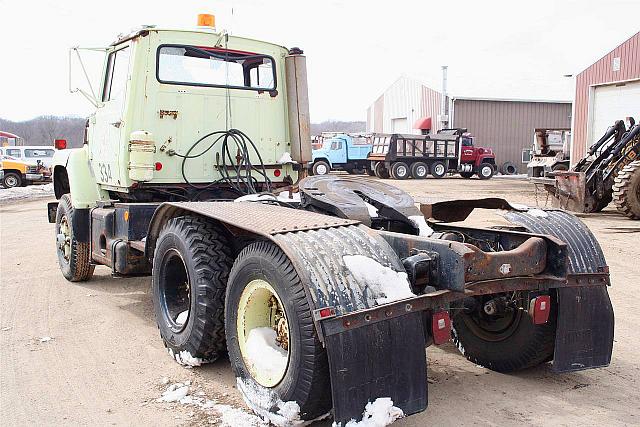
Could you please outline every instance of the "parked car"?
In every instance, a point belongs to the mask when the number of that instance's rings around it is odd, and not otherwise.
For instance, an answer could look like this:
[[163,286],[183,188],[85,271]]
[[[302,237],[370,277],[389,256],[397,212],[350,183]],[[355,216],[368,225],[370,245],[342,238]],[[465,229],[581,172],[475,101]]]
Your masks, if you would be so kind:
[[30,164],[35,164],[39,161],[47,168],[51,167],[52,160],[55,150],[53,146],[7,146],[3,147],[0,147],[0,155],[7,155]]
[[34,164],[22,161],[12,156],[4,155],[0,155],[0,182],[4,188],[8,188],[24,186],[31,184],[51,182],[51,173],[49,168],[45,166],[42,162],[38,161]]

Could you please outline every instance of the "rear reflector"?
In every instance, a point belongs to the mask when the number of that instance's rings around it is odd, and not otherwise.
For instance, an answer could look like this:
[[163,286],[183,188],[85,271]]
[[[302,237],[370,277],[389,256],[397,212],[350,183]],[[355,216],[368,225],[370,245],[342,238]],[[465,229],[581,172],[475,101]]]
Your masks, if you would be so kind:
[[546,295],[542,295],[534,298],[530,301],[529,310],[529,314],[532,318],[534,324],[544,324],[548,321],[550,312],[551,306],[550,296]]
[[432,332],[433,340],[435,345],[439,345],[448,342],[451,336],[451,325],[449,313],[446,311],[443,311],[432,314]]

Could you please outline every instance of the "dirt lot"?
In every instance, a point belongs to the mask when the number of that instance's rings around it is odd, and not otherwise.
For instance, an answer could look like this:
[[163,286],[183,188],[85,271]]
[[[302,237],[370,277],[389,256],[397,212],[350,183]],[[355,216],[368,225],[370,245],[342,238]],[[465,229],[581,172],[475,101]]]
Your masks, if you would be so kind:
[[[55,254],[53,228],[46,220],[45,199],[0,205],[0,417],[4,425],[51,424],[105,425],[199,425],[219,422],[215,411],[208,414],[188,406],[154,402],[166,386],[160,385],[163,376],[173,381],[191,380],[194,388],[222,402],[243,407],[227,360],[223,360],[197,369],[186,369],[173,362],[164,350],[153,318],[149,278],[112,279],[109,270],[97,267],[93,281],[70,285],[59,273]],[[428,348],[430,407],[426,412],[398,421],[397,426],[457,425],[640,425],[640,368],[636,344],[640,339],[640,320],[635,301],[640,271],[639,223],[622,218],[609,208],[606,212],[582,218],[601,242],[611,270],[613,285],[610,292],[616,314],[615,342],[612,365],[607,368],[555,376],[547,365],[513,375],[498,374],[467,362],[452,345]],[[526,180],[494,179],[487,182],[457,179],[430,180],[393,182],[413,195],[418,202],[436,196],[459,197],[502,196],[519,203],[535,204],[534,192]],[[473,220],[484,224],[491,215],[481,212]]]

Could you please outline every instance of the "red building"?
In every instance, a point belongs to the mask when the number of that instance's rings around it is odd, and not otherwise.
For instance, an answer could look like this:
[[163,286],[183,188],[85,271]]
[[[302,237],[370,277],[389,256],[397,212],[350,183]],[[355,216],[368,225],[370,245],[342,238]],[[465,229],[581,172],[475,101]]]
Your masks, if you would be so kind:
[[617,120],[631,116],[635,118],[636,122],[640,122],[640,31],[576,76],[576,90],[573,117],[573,126],[572,163],[576,162],[585,155],[586,149],[603,135],[607,128]]

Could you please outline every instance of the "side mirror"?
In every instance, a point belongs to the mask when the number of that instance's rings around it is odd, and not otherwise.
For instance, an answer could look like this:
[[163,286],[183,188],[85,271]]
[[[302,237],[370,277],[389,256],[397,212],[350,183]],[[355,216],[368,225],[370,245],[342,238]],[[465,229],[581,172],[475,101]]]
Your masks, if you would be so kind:
[[54,147],[59,150],[63,150],[67,148],[67,141],[64,139],[55,139],[54,142]]

